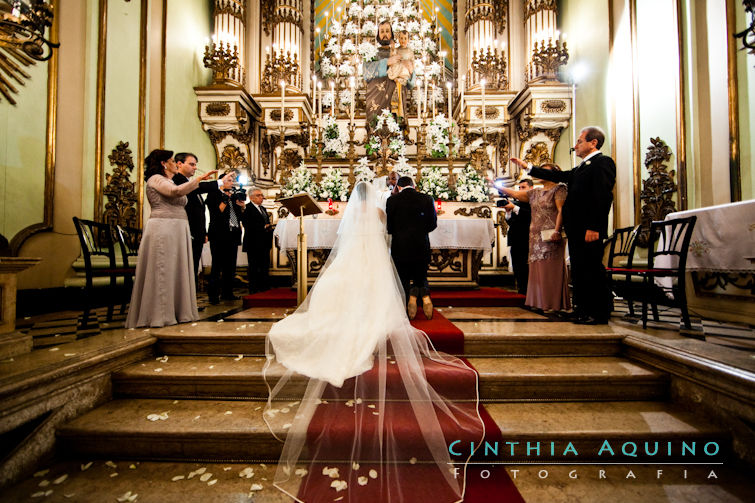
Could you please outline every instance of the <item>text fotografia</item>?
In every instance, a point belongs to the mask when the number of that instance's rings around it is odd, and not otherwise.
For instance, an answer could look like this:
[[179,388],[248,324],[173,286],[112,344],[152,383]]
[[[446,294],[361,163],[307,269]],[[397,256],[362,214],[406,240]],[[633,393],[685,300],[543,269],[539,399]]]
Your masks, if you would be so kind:
[[707,459],[717,456],[721,452],[720,445],[715,441],[610,441],[606,439],[590,447],[585,452],[585,446],[579,446],[584,451],[580,453],[572,442],[551,442],[529,441],[525,442],[511,441],[502,442],[464,443],[460,440],[452,441],[448,447],[448,451],[451,455],[456,457],[473,455],[485,458],[498,458],[502,456],[535,458],[540,457],[559,457],[565,459],[577,457],[581,454],[596,455],[600,458],[634,457],[658,457],[691,458],[701,456]]

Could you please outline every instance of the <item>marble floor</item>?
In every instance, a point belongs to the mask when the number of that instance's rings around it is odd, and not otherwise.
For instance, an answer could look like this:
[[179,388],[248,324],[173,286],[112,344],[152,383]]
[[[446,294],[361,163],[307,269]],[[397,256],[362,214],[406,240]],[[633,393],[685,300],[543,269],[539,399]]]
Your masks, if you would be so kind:
[[[269,463],[175,462],[84,459],[62,459],[42,464],[35,474],[0,492],[0,501],[74,501],[81,502],[128,501],[168,503],[219,502],[287,502],[291,500],[271,486],[275,466]],[[603,465],[587,463],[572,465],[509,464],[506,468],[526,502],[708,502],[750,502],[755,486],[751,477],[742,467],[728,464],[712,466],[680,465]],[[631,320],[616,316],[608,326],[594,327],[575,326],[550,315],[539,314],[522,308],[458,307],[437,309],[472,339],[495,339],[500,336],[551,339],[568,335],[617,340],[630,335],[755,374],[755,355],[749,351],[686,336],[665,326],[654,326],[644,330]],[[0,361],[0,391],[17,380],[53,374],[66,366],[75,366],[85,359],[123,345],[154,344],[155,331],[122,329],[122,320],[104,321],[102,312],[98,313],[98,331],[80,333],[70,321],[81,313],[65,312],[19,320],[19,327],[33,332],[36,347],[31,353]],[[211,307],[201,298],[201,321],[163,329],[174,334],[231,337],[240,331],[262,340],[271,323],[293,312],[291,308],[260,308],[242,309],[240,300]],[[571,360],[534,360],[532,365],[513,354],[509,361],[512,376],[525,373],[534,379],[545,373],[564,375],[608,372],[612,375],[645,375],[645,368],[630,367],[613,357],[604,357],[601,369],[592,371],[587,357],[575,357]],[[143,364],[153,371],[168,372],[169,366],[153,359]],[[498,418],[517,408],[500,402],[494,406]],[[479,359],[481,376],[493,372],[495,366],[483,358]],[[216,355],[219,364],[232,365]],[[537,406],[524,404],[528,410]],[[256,350],[250,356],[260,356]]]

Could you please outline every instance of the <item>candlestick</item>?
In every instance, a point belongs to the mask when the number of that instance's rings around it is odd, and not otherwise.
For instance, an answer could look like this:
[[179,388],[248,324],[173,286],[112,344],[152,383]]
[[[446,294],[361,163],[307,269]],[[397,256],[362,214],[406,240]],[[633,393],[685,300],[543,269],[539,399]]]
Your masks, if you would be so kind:
[[423,117],[427,117],[427,96],[428,86],[429,76],[425,75],[424,90],[424,106]]
[[431,98],[432,103],[433,119],[436,115],[436,103],[435,94],[436,86],[433,82],[432,87],[432,89]]
[[482,104],[482,127],[483,143],[485,140],[485,133],[486,119],[485,100],[485,96],[486,80],[482,78],[481,82],[481,86],[482,94],[481,92]]
[[350,122],[353,123],[354,121],[355,93],[354,90],[355,81],[354,77],[350,77],[350,89],[351,93],[350,108]]
[[318,103],[318,127],[321,127],[322,115],[322,86],[322,82],[318,82],[318,92],[319,96]]
[[467,77],[463,76],[461,77],[460,90],[460,113],[463,113],[464,105],[465,82],[466,78]]
[[281,89],[281,126],[282,126],[285,120],[285,81],[281,79],[280,83]]

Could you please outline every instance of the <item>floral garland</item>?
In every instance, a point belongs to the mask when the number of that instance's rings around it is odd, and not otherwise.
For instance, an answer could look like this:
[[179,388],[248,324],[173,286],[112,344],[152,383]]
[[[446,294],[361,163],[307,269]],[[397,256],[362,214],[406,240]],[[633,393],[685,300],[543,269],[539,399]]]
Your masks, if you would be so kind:
[[468,202],[485,202],[489,201],[489,196],[487,184],[481,175],[475,169],[468,165],[459,174],[457,178],[456,188],[456,200]]
[[325,117],[323,131],[324,144],[323,153],[326,157],[344,157],[346,153],[348,145],[348,135],[339,126],[334,116],[328,115]]
[[441,167],[422,168],[422,177],[419,182],[417,189],[421,192],[425,193],[437,200],[450,200],[453,198],[453,194],[448,184],[448,179],[442,172]]
[[373,170],[369,167],[369,159],[366,157],[362,157],[358,160],[357,165],[354,169],[355,182],[365,182],[370,183],[375,178],[375,174]]
[[399,177],[408,176],[415,179],[417,173],[417,169],[409,164],[407,158],[403,156],[399,156],[397,161],[394,165],[393,170],[397,173]]
[[457,153],[458,143],[458,139],[453,133],[449,139],[449,131],[451,131],[453,125],[452,121],[449,121],[442,113],[435,116],[430,122],[428,127],[427,144],[427,148],[431,153],[431,157],[438,158],[445,158],[449,156],[449,150],[453,153]]
[[288,197],[304,192],[308,193],[314,197],[317,197],[317,193],[318,191],[311,172],[302,162],[299,167],[293,170],[288,180],[282,189],[283,196]]
[[330,199],[344,201],[348,201],[348,193],[349,185],[342,175],[341,169],[333,167],[327,170],[319,185],[318,192],[319,199],[325,200]]

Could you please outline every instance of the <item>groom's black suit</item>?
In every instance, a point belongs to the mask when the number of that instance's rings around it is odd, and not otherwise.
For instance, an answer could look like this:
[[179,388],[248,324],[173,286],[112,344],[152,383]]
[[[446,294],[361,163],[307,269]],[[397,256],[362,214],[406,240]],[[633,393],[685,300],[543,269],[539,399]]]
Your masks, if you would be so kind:
[[433,199],[428,195],[418,192],[413,187],[407,187],[389,198],[386,204],[387,232],[392,235],[391,255],[407,296],[414,295],[421,297],[428,294],[427,277],[427,270],[430,260],[430,246],[428,234],[437,227],[437,217]]
[[[613,190],[617,170],[614,161],[608,156],[598,153],[572,170],[562,172],[533,167],[529,174],[534,177],[567,184],[568,192],[563,209],[563,221],[568,240],[574,298],[577,313],[603,321],[608,319],[612,310],[612,300],[602,262],[603,254],[603,240],[607,237],[608,217],[613,199]],[[584,240],[587,229],[599,233],[599,239],[589,243]]]

